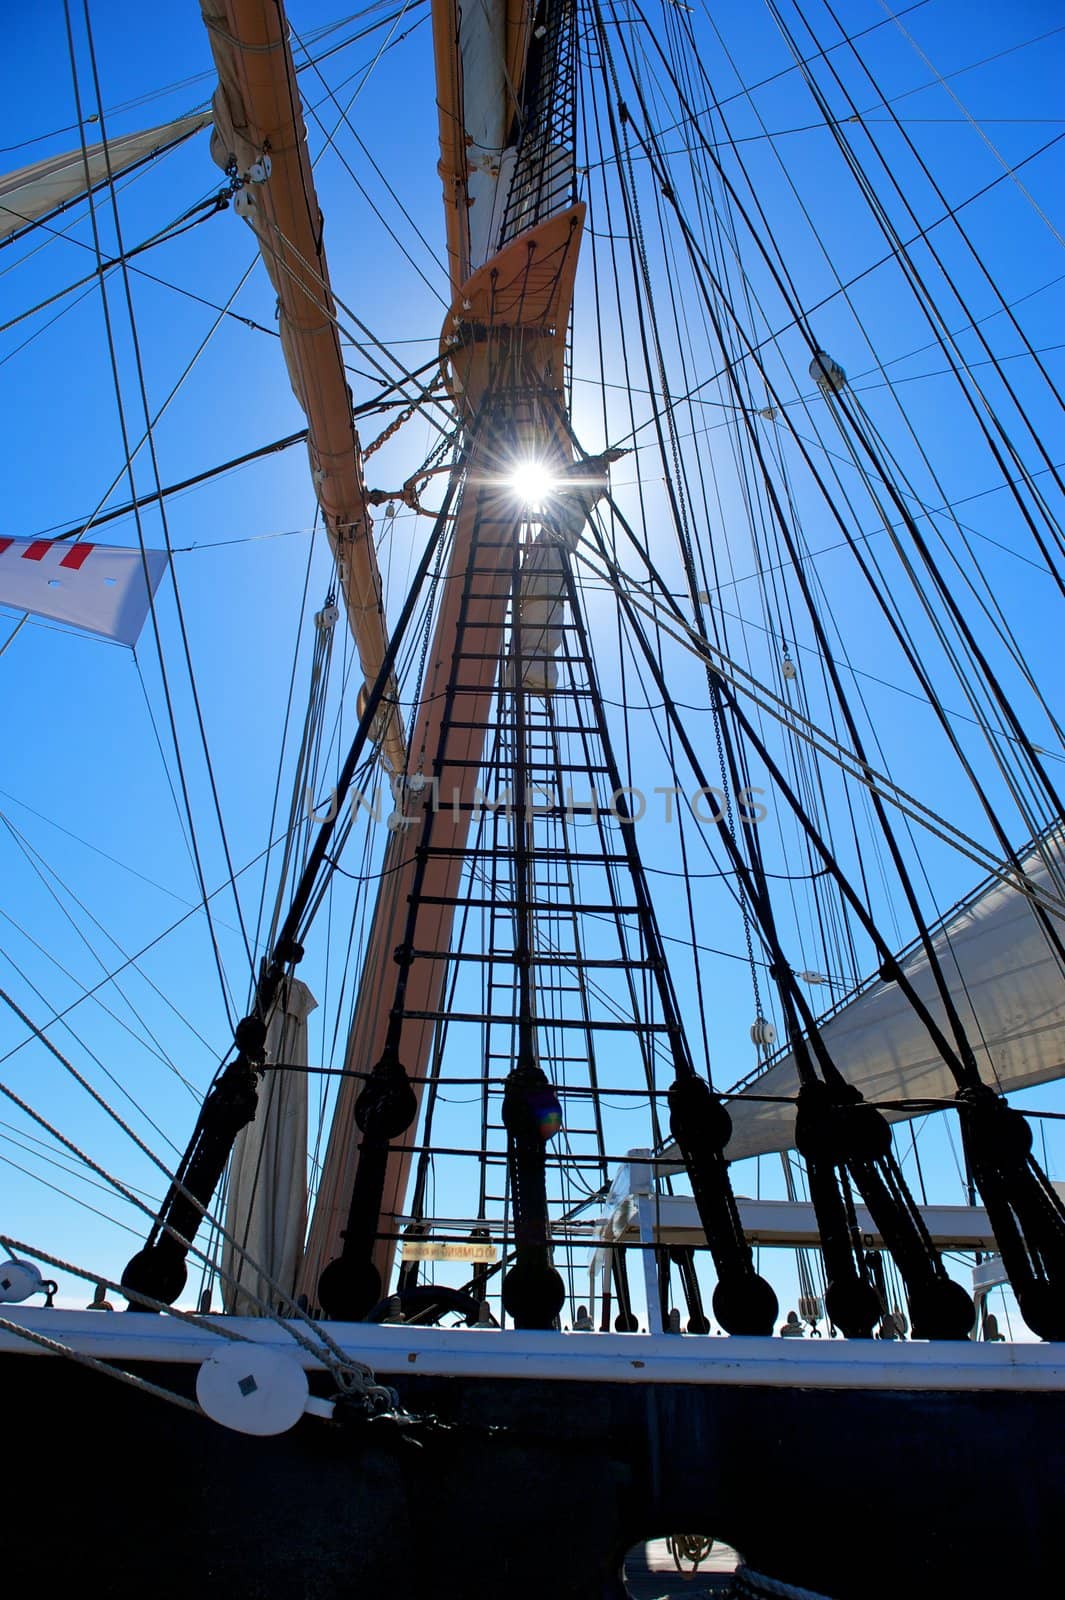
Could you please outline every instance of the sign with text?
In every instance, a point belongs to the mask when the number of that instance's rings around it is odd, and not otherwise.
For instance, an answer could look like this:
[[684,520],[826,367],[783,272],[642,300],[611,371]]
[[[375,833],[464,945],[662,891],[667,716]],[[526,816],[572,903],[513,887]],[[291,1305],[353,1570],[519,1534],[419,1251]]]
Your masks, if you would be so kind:
[[496,1247],[489,1243],[469,1242],[445,1242],[404,1240],[402,1250],[402,1260],[407,1261],[456,1261],[478,1263],[495,1263],[498,1253]]

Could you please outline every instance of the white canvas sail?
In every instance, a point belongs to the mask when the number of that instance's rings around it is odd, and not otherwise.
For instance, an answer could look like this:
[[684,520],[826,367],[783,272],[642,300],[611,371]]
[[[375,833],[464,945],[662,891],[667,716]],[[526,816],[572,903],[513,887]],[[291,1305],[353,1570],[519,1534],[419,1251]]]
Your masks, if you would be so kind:
[[[225,1228],[233,1243],[226,1242],[221,1265],[226,1311],[245,1315],[261,1314],[260,1301],[272,1306],[278,1298],[273,1283],[292,1296],[302,1257],[306,1221],[308,1096],[305,1071],[268,1070],[260,1087],[257,1117],[239,1133],[231,1162]],[[307,985],[295,978],[288,980],[267,1031],[267,1060],[299,1068],[308,1065],[308,1016],[317,1004]]]
[[515,113],[515,98],[507,83],[507,6],[479,0],[477,4],[462,9],[459,34],[462,65],[463,103],[466,130],[471,269],[476,269],[493,253],[498,226],[493,234],[491,226],[501,173],[513,169],[513,153],[506,148]]
[[[1015,888],[996,880],[945,921],[933,941],[961,1019],[973,1044],[983,1080],[1003,1091],[1016,1090],[1065,1076],[1065,975],[1028,898]],[[825,1020],[820,1031],[838,1069],[871,1101],[919,1097],[950,1099],[955,1093],[955,1081],[897,983],[876,981]],[[794,1144],[795,1106],[736,1099],[728,1102],[734,1132],[726,1153],[731,1160],[787,1148]],[[794,1096],[799,1089],[794,1057],[788,1052],[743,1086],[751,1095]],[[1022,864],[1032,882],[1055,893],[1046,861],[1059,873],[1065,862],[1065,838],[1060,834],[1047,838]],[[903,971],[949,1036],[927,958],[921,950],[902,962]],[[921,1114],[919,1110],[884,1112],[892,1121]],[[1065,918],[1054,917],[1055,926],[1065,941]]]
[[457,291],[471,274],[495,252],[507,193],[514,171],[521,91],[533,11],[520,0],[479,0],[461,7],[456,0],[432,0],[441,142],[440,174],[443,179],[449,255],[453,286]]
[[77,627],[129,647],[136,643],[148,613],[150,602],[168,566],[166,551],[100,545],[84,541],[18,540],[0,537],[0,605]]
[[84,152],[79,148],[24,167],[0,179],[0,240],[92,189],[110,176],[116,176],[146,158],[185,139],[211,123],[211,112],[202,111],[150,129],[89,146]]

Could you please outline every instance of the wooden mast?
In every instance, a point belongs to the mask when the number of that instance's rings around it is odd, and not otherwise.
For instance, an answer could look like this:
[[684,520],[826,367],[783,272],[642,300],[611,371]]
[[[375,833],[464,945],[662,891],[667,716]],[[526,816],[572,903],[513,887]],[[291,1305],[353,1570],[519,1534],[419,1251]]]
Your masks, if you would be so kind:
[[[396,976],[394,954],[404,939],[425,805],[436,805],[432,837],[446,849],[433,852],[421,888],[414,946],[424,954],[412,965],[405,998],[401,1058],[420,1102],[444,987],[449,947],[511,589],[518,514],[505,478],[523,458],[572,464],[573,448],[559,418],[564,414],[564,359],[584,211],[583,204],[567,206],[512,238],[471,274],[470,206],[494,204],[491,190],[472,196],[467,152],[471,145],[462,77],[463,49],[487,71],[482,46],[460,33],[455,0],[434,0],[433,13],[445,211],[454,296],[441,337],[452,393],[469,430],[470,450],[443,596],[410,748],[408,772],[435,780],[419,792],[407,791],[404,808],[412,824],[392,834],[386,851],[381,889],[369,936],[345,1062],[347,1069],[366,1073],[382,1058]],[[360,1080],[346,1077],[341,1082],[308,1241],[301,1288],[313,1305],[322,1269],[338,1255],[359,1159],[360,1134],[353,1116]],[[501,98],[494,115],[513,124],[532,14],[526,0],[500,0],[503,48],[495,57],[495,79]],[[382,1209],[383,1224],[403,1210],[412,1157],[404,1151],[389,1153]],[[444,688],[455,671],[463,708],[449,730],[443,764],[430,773],[446,712]],[[375,1263],[387,1287],[396,1241],[383,1239],[376,1248]],[[460,620],[474,647],[452,666]],[[498,538],[484,538],[484,528],[498,528]]]
[[[393,956],[404,937],[424,805],[437,805],[433,834],[451,853],[432,856],[423,882],[415,943],[420,951],[447,952],[485,741],[512,580],[517,512],[504,476],[519,438],[521,455],[571,462],[570,442],[558,429],[546,434],[542,404],[524,418],[512,396],[532,387],[563,402],[563,359],[584,208],[579,204],[520,236],[475,273],[456,300],[445,331],[468,339],[451,363],[452,381],[470,420],[482,416],[486,397],[501,426],[483,417],[474,435],[440,610],[411,745],[410,770],[436,779],[405,803],[412,825],[393,834],[387,848],[379,897],[367,946],[345,1066],[365,1073],[382,1057],[396,972]],[[360,1080],[345,1077],[341,1083],[304,1263],[303,1289],[313,1303],[320,1270],[337,1254],[359,1156],[354,1111]],[[476,641],[456,669],[462,698],[461,724],[450,728],[445,762],[436,774],[427,770],[438,746],[461,609],[466,588],[465,636]],[[439,1011],[448,962],[444,954],[417,959],[410,974],[404,1009],[412,1013]],[[412,1080],[425,1077],[436,1021],[408,1017],[402,1035],[402,1062]],[[394,1151],[389,1158],[382,1215],[401,1213],[412,1156]],[[395,1242],[381,1241],[375,1262],[386,1283]],[[475,559],[476,582],[469,584],[471,558]],[[498,537],[485,538],[485,529],[498,529]]]

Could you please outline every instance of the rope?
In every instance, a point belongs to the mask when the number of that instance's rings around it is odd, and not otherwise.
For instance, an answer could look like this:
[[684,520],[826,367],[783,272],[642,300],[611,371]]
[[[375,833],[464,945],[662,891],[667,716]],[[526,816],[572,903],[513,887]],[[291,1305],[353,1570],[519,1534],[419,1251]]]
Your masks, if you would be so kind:
[[[196,1204],[222,1237],[236,1249],[254,1272],[258,1273],[277,1297],[277,1307],[251,1293],[244,1284],[233,1284],[257,1304],[260,1312],[281,1327],[316,1360],[321,1360],[346,1387],[352,1364],[339,1345],[275,1282],[271,1276],[170,1172],[165,1165],[33,1023],[10,996],[0,989],[0,996],[49,1050],[75,1077],[171,1183],[173,1191]],[[0,1091],[131,1204],[155,1221],[153,1210],[119,1180],[96,1162],[30,1106],[7,1085],[0,1083]],[[323,1355],[322,1350],[293,1326],[293,1318],[304,1321],[329,1354]],[[204,1252],[189,1243],[189,1251],[205,1260]],[[278,1307],[284,1307],[288,1314],[283,1317]]]
[[[136,1387],[199,1415],[204,1414],[198,1404],[149,1381],[1,1317],[0,1328],[50,1351]],[[273,1315],[272,1319],[289,1334],[314,1359],[327,1369],[345,1395],[358,1394],[368,1399],[383,1398],[386,1391],[381,1391],[371,1370],[363,1364],[353,1361],[322,1331],[321,1338],[340,1358],[332,1361],[300,1334],[289,1321]],[[136,1302],[149,1310],[164,1314],[233,1343],[256,1343],[226,1325],[222,1319],[215,1320],[180,1310],[146,1295],[137,1293]],[[121,1284],[5,1235],[0,1235],[0,1242],[15,1255],[27,1255],[117,1293],[125,1293]]]
[[[63,877],[51,867],[4,812],[0,810],[0,822],[13,840],[35,875],[94,961],[105,971],[107,965],[60,896],[60,889],[121,955],[128,957],[129,952],[111,936]],[[97,996],[96,1002],[134,1041],[167,1067],[192,1095],[198,1098],[198,1092],[177,1066],[150,1025],[121,985],[116,980],[114,989],[144,1032],[140,1033]],[[172,1013],[210,1051],[210,1045],[162,990],[139,966],[134,957],[130,962],[133,969]],[[25,939],[70,980],[80,986],[80,980],[47,948],[5,911],[0,912]],[[171,1142],[129,1091],[93,1052],[88,1052],[120,1091],[145,1118],[161,1138]],[[25,978],[40,998],[44,998],[34,983]],[[17,964],[8,956],[13,967]]]
[[737,1568],[728,1592],[731,1600],[762,1600],[764,1596],[774,1600],[827,1600],[824,1596],[804,1588],[791,1585],[756,1571],[744,1565]]
[[[386,368],[370,353],[369,358],[383,376],[397,387],[402,383],[416,382],[416,374],[403,363],[384,342],[376,338],[371,330],[344,301],[315,265],[309,261],[276,224],[271,225],[276,237],[301,268],[316,284],[317,292],[312,294],[308,283],[301,280],[284,256],[264,234],[256,234],[261,250],[269,255],[279,272],[285,274],[316,309],[336,328],[337,332],[368,354],[340,320],[339,311],[343,313],[362,334],[385,353],[402,374],[401,380],[392,380]],[[432,399],[432,390],[418,383],[419,401],[423,403]],[[427,420],[443,434],[444,426],[434,416],[427,416]],[[435,357],[430,365],[438,364]]]
[[[227,192],[221,192],[200,203],[140,244],[130,249],[120,260],[126,262],[161,243],[170,242],[200,222],[226,208],[228,204]],[[54,304],[66,296],[87,285],[94,285],[100,275],[110,271],[121,263],[117,257],[105,261],[91,272],[1,324],[0,329],[1,334]],[[192,214],[198,211],[206,213],[198,217]]]
[[[747,426],[774,518],[790,557],[818,647],[857,759],[866,765],[864,743],[806,574],[792,529],[770,477],[761,444],[734,365],[727,374]],[[976,1065],[937,953],[926,934],[921,909],[902,850],[878,792],[873,788],[869,789],[881,836],[892,860],[899,886],[917,925],[953,1041],[953,1049],[942,1032],[936,1041],[960,1083],[976,1077]],[[725,348],[725,328],[708,286],[721,298],[732,315],[732,328],[743,333],[718,278],[681,213],[674,190],[669,183],[653,133],[644,136],[636,129],[636,138],[677,217],[694,266],[701,266],[698,288],[719,345]],[[788,299],[786,288],[769,253],[759,239],[764,257],[781,293]],[[748,213],[722,172],[733,204],[750,227]],[[638,81],[634,83],[635,95],[646,120],[648,115],[644,94]],[[818,348],[804,321],[799,326],[815,358]],[[769,909],[766,903],[759,915],[764,922]],[[775,393],[763,371],[768,393]],[[627,44],[622,38],[621,49],[628,56]]]
[[[241,936],[250,970],[255,971],[255,963],[241,906],[199,694],[179,586],[171,562],[171,579],[180,638],[211,797]],[[110,206],[119,256],[119,269],[149,459],[156,491],[163,487],[148,393],[146,374],[129,279],[118,201],[111,181]],[[105,279],[101,277],[101,298],[103,303],[116,402],[125,451],[131,495],[136,495],[132,458],[129,453],[128,425]],[[102,95],[88,1],[82,0],[91,75],[109,180],[113,180],[108,149]],[[175,712],[170,698],[155,599],[148,595],[162,678],[166,689],[176,759],[180,762]],[[70,0],[63,0],[72,77],[81,129],[82,158],[88,164],[70,12]],[[159,500],[160,526],[168,554],[173,554],[165,501]],[[101,256],[100,234],[94,206],[89,205],[98,264]],[[145,545],[140,516],[136,514],[138,542],[143,553]],[[182,781],[192,832],[191,803],[183,774]],[[215,948],[221,977],[221,955]],[[228,992],[224,998],[228,1013]]]
[[[604,571],[593,565],[587,553],[579,549],[574,553],[601,581],[675,640],[696,655],[713,654],[717,670],[756,704],[810,743],[817,753],[835,762],[852,777],[976,863],[991,876],[1051,910],[1060,912],[1065,906],[1058,898],[1029,882],[1022,883],[971,838],[858,757],[720,650],[677,612],[674,601],[651,592],[630,575],[611,565],[602,545],[597,553],[608,569]],[[674,628],[663,625],[659,612],[668,606]]]
[[55,1355],[67,1358],[81,1365],[118,1380],[197,1415],[204,1415],[196,1402],[92,1356],[79,1351],[0,1316],[0,1329],[40,1347]]
[[938,85],[946,91],[972,128],[976,131],[987,148],[1057,241],[1065,248],[1065,238],[1019,178],[1013,167],[1004,157],[968,109],[906,28],[884,0],[878,0],[881,7],[921,60],[933,74]]
[[[350,107],[366,82],[365,77],[347,105],[342,107],[336,94],[312,59],[298,32],[289,21],[288,26],[294,39],[308,57],[307,65],[312,65],[328,96],[341,115],[331,131],[327,129],[315,105],[307,108],[326,139],[315,161],[316,166],[327,148],[331,147],[354,184],[399,250],[429,290],[446,310],[449,302],[438,290],[418,265],[372,199],[341,150],[335,136],[341,126],[346,127],[362,153],[384,185],[388,193],[426,251],[434,267],[441,268],[436,252],[398,196],[353,125],[349,116]],[[295,84],[290,81],[290,95],[294,115],[297,119],[300,100]],[[397,27],[411,5],[408,1],[394,19]],[[389,43],[386,39],[379,56]]]
[[[0,1243],[15,1256],[30,1256],[48,1265],[119,1294],[125,1293],[120,1282],[115,1281],[1,1233]],[[138,1292],[137,1303],[152,1311],[172,1316],[176,1319],[234,1342],[253,1342],[220,1321],[210,1321],[195,1313],[186,1312]]]

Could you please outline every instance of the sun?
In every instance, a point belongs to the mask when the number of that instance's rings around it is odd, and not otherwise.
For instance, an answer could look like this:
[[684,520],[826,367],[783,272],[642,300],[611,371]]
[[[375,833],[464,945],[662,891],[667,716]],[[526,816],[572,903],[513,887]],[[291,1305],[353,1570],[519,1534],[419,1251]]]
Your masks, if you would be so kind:
[[538,510],[556,487],[557,478],[546,463],[536,460],[528,460],[518,464],[508,478],[508,485],[522,504],[531,510]]

